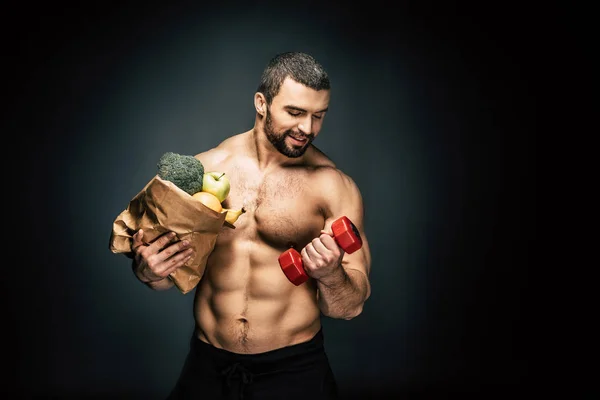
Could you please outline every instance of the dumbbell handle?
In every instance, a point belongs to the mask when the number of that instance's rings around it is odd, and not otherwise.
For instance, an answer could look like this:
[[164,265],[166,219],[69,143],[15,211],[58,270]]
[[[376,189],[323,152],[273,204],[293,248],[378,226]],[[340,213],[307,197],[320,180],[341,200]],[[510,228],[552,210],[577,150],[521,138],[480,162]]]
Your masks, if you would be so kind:
[[[355,225],[344,215],[333,222],[331,228],[333,232],[333,237],[336,242],[346,253],[351,254],[362,247],[362,239]],[[283,252],[279,257],[279,263],[282,270],[286,276],[293,284],[297,286],[308,280],[308,276],[305,271],[300,253],[295,248],[291,248]]]

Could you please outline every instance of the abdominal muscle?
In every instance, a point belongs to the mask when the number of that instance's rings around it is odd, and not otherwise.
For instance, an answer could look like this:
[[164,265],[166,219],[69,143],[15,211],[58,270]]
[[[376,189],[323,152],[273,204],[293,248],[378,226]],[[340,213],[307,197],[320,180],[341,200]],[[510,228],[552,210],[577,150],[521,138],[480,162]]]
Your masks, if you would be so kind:
[[204,275],[196,291],[194,306],[194,313],[198,338],[217,347],[236,353],[252,354],[264,352],[310,340],[320,328],[320,311],[317,304],[316,287],[311,280],[299,286],[295,286],[285,277],[278,263],[278,257],[282,250],[273,248],[258,239],[238,238],[215,247],[208,261]]

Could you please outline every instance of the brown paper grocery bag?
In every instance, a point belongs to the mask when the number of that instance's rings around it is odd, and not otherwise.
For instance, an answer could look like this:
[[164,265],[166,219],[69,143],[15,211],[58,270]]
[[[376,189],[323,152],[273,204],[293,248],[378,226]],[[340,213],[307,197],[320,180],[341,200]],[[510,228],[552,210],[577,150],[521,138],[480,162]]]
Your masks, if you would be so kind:
[[157,175],[131,200],[127,208],[117,216],[113,223],[109,247],[113,253],[131,253],[132,236],[139,228],[144,230],[144,242],[150,243],[159,236],[168,231],[174,231],[180,240],[186,239],[191,243],[195,256],[169,276],[183,294],[187,293],[197,286],[204,272],[207,260],[215,245],[218,234],[223,226],[226,212],[219,213],[207,207],[171,182],[162,179]]

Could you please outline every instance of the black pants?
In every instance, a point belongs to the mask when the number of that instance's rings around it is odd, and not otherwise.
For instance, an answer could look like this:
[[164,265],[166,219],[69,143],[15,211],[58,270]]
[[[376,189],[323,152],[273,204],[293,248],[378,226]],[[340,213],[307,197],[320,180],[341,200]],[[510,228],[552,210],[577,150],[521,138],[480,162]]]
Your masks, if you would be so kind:
[[335,379],[324,349],[323,333],[321,329],[312,339],[306,342],[259,354],[238,354],[214,347],[200,340],[193,334],[190,350],[177,383],[167,400],[208,399],[212,400],[227,399],[262,400],[285,400],[302,399],[327,400],[338,399]]

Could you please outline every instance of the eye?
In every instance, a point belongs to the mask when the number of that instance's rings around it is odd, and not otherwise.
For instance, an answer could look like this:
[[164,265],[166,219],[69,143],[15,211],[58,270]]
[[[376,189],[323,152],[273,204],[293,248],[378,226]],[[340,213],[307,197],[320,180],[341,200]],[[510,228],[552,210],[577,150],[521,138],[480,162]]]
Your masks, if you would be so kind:
[[319,119],[319,120],[323,118],[323,116],[321,115],[313,115],[313,118],[318,119]]
[[292,111],[288,111],[289,114],[293,116],[298,116],[302,113],[299,111],[294,110]]

